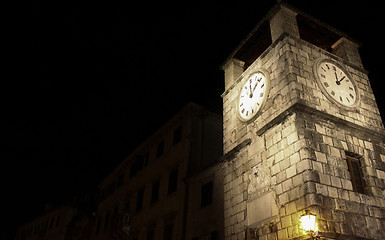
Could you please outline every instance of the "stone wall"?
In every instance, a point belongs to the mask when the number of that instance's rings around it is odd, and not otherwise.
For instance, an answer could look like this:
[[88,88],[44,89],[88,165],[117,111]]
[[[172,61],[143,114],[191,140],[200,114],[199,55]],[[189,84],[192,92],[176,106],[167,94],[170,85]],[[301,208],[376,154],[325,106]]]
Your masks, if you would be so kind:
[[[274,43],[247,69],[234,80],[234,84],[227,89],[223,95],[224,113],[224,143],[225,239],[244,239],[247,233],[250,238],[267,239],[294,239],[304,235],[300,222],[300,217],[307,209],[317,216],[320,234],[333,238],[342,237],[346,239],[382,239],[385,235],[385,197],[385,160],[383,139],[384,133],[382,121],[365,70],[297,38],[284,34]],[[351,110],[341,108],[326,98],[318,87],[313,72],[313,65],[318,58],[332,58],[343,64],[358,84],[361,102],[357,109]],[[271,88],[268,99],[260,114],[252,121],[245,123],[237,119],[236,106],[237,98],[242,81],[259,68],[268,70]],[[360,159],[368,194],[361,194],[353,191],[346,160],[346,154],[353,154]]]

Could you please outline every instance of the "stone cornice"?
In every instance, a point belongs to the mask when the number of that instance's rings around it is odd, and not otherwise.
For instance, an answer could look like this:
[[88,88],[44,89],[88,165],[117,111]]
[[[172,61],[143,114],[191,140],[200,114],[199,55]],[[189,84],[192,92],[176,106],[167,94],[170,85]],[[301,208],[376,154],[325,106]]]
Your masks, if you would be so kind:
[[321,111],[309,106],[303,101],[300,100],[285,110],[273,119],[257,130],[256,133],[259,137],[267,131],[267,130],[280,123],[288,116],[294,113],[310,115],[315,119],[321,119],[319,120],[329,121],[339,125],[340,126],[351,129],[358,132],[363,133],[369,137],[367,138],[373,138],[377,139],[382,142],[385,142],[385,131],[382,129],[374,130],[370,128],[361,126],[352,122],[343,119],[335,116],[323,111]]

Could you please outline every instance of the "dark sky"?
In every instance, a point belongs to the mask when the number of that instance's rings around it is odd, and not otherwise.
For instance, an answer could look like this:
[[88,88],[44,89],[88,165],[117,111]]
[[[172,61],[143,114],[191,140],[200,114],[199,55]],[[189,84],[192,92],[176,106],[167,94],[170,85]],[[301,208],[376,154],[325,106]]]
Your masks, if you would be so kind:
[[[17,22],[20,27],[11,30],[15,35],[9,48],[12,53],[10,59],[12,76],[3,84],[2,105],[2,145],[1,158],[4,163],[2,178],[6,204],[5,219],[9,219],[8,232],[1,232],[0,239],[10,238],[17,226],[29,219],[42,213],[45,203],[58,203],[67,201],[84,189],[96,188],[99,181],[139,144],[189,101],[193,101],[221,114],[221,94],[223,90],[223,72],[218,68],[227,57],[272,5],[275,1],[264,1],[264,5],[257,5],[258,1],[211,2],[205,1],[180,1],[176,4],[142,1],[131,5],[131,1],[30,1]],[[380,108],[385,109],[385,97],[380,90],[384,78],[382,58],[384,54],[382,34],[384,21],[384,5],[373,5],[366,1],[298,1],[288,1],[352,36],[363,44],[361,50],[364,66],[371,72],[369,76]]]

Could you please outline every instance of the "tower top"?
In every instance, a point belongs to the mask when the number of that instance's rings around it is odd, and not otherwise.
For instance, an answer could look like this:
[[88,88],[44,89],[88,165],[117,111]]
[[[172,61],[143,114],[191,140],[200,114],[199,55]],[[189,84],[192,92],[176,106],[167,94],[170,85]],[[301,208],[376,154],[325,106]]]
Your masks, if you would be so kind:
[[[277,0],[277,2],[260,20],[256,25],[227,58],[220,68],[225,70],[225,66],[229,63],[230,59],[235,58],[245,63],[246,67],[252,63],[257,58],[270,46],[272,45],[284,35],[291,35],[294,37],[300,38],[325,50],[337,55],[339,55],[334,52],[338,44],[344,39],[357,47],[361,46],[359,42],[351,38],[345,33],[307,13],[302,10],[291,5],[282,0]],[[362,66],[361,62],[358,61],[357,65]]]

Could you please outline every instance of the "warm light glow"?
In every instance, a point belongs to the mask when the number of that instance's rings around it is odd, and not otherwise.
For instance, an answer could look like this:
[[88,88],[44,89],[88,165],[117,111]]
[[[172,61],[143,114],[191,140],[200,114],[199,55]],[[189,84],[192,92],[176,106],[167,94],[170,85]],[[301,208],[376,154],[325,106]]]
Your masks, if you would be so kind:
[[308,214],[301,217],[301,222],[303,227],[305,231],[316,231],[316,216]]

